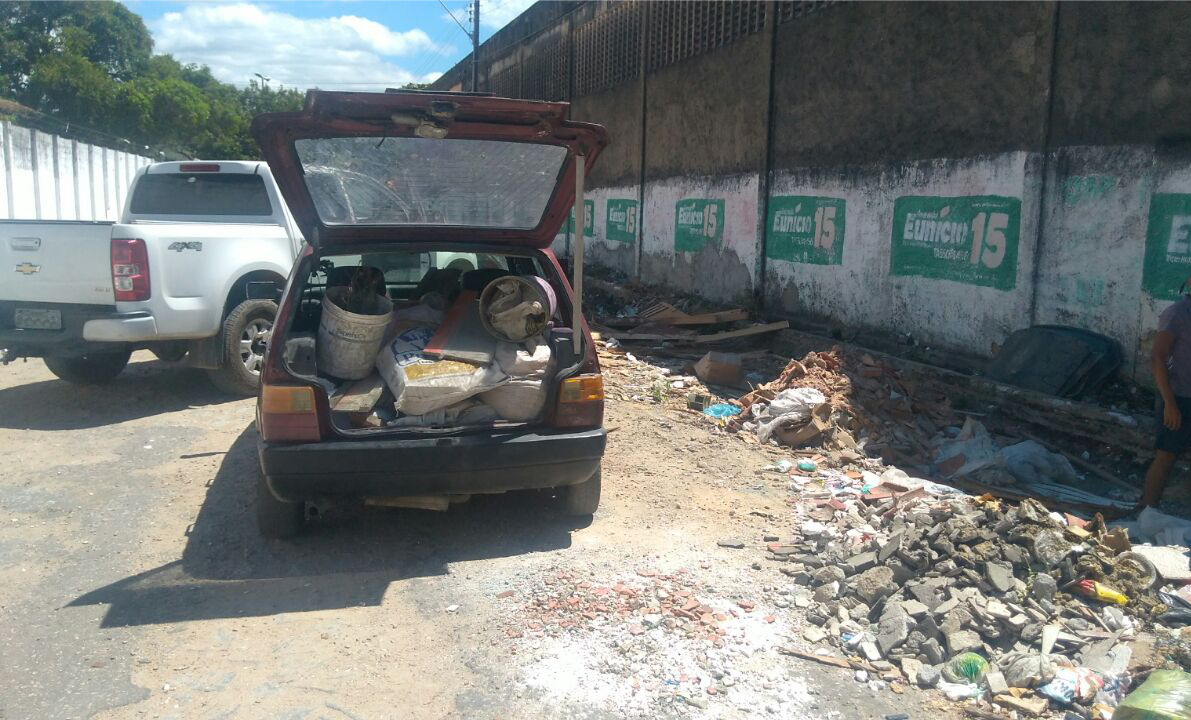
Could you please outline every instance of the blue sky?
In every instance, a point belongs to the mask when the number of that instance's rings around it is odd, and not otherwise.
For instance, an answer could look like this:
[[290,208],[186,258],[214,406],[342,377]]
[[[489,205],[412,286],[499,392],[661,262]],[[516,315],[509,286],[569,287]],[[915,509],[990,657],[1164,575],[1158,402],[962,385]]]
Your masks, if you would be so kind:
[[[411,81],[430,82],[469,53],[470,40],[437,0],[417,0],[365,2],[312,0],[308,2],[162,2],[154,0],[124,0],[128,8],[142,16],[154,38],[156,52],[171,54],[184,63],[207,64],[218,79],[243,86],[258,72],[278,83],[302,89],[313,87],[344,90],[377,90]],[[485,39],[523,11],[534,0],[481,0],[481,39]],[[466,0],[442,0],[463,25],[471,29]]]

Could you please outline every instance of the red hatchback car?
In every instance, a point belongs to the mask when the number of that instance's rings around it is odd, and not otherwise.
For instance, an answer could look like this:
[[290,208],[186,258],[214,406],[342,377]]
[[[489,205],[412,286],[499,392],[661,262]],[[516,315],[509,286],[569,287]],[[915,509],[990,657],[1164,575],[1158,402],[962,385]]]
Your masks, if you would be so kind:
[[[576,514],[594,513],[600,497],[600,464],[605,446],[603,383],[591,335],[576,308],[573,292],[550,246],[575,203],[576,188],[608,139],[603,127],[566,120],[566,105],[464,94],[411,92],[353,93],[311,91],[301,112],[258,115],[251,129],[306,240],[283,292],[263,367],[257,409],[260,470],[257,516],[261,533],[275,537],[297,534],[306,522],[308,504],[352,497],[383,505],[443,508],[475,494],[558,487],[563,510]],[[384,281],[377,291],[399,312],[434,314],[428,295],[482,294],[488,284],[513,275],[550,286],[556,306],[538,340],[549,349],[547,369],[540,375],[540,401],[522,403],[498,417],[474,397],[466,408],[406,417],[389,393],[369,419],[334,410],[348,382],[330,375],[318,366],[318,331],[327,291],[348,283],[361,266]]]

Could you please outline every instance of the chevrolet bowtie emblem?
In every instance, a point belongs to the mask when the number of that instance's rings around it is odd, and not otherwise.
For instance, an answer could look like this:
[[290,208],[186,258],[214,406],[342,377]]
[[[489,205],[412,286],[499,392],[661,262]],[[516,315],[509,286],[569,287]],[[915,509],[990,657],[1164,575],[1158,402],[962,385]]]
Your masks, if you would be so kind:
[[29,275],[37,273],[41,270],[41,266],[27,262],[24,262],[15,266],[15,271],[25,275]]

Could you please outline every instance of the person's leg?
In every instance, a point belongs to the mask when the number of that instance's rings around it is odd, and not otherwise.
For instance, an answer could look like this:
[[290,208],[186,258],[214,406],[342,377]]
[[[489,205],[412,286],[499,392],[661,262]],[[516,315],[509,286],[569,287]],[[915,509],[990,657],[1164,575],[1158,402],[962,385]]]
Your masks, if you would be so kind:
[[1160,449],[1155,451],[1155,456],[1146,474],[1143,495],[1140,505],[1142,507],[1156,507],[1163,493],[1168,475],[1177,457],[1175,453]]

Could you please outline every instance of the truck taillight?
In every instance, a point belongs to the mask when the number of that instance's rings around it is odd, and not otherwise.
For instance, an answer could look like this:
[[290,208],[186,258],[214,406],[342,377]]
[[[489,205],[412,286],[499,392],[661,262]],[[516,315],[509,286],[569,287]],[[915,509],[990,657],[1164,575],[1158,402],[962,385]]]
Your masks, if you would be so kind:
[[553,424],[558,427],[597,427],[603,423],[604,391],[602,376],[597,374],[581,375],[564,380],[561,384],[555,409]]
[[308,386],[283,386],[266,384],[261,386],[258,420],[258,432],[263,440],[272,442],[281,441],[316,441],[321,439],[314,389]]
[[151,294],[150,275],[146,244],[143,239],[113,238],[111,242],[111,264],[115,301],[141,301],[148,300]]

